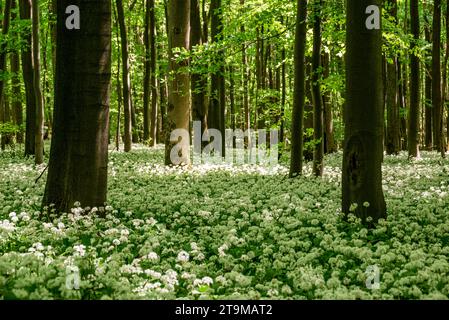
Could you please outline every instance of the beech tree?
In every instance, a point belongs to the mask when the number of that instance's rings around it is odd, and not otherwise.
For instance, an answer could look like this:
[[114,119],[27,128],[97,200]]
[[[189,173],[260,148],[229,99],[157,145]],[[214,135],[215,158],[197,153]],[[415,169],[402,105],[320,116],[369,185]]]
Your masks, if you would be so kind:
[[[412,54],[411,59],[411,67],[410,90],[410,106],[409,119],[408,142],[408,147],[409,157],[419,157],[419,114],[420,94],[419,90],[420,86],[420,66],[418,54]],[[411,30],[414,38],[413,47],[416,47],[420,36],[419,17],[419,9],[418,0],[410,0],[411,24]]]
[[383,106],[382,65],[381,0],[347,0],[346,29],[346,103],[344,112],[345,126],[345,134],[342,176],[342,210],[345,214],[354,213],[365,222],[369,216],[375,221],[386,216],[386,207],[382,187],[382,175],[381,166],[383,154],[383,134],[384,126],[382,104]]
[[34,139],[35,137],[35,163],[39,164],[43,163],[44,149],[44,108],[40,78],[41,74],[40,69],[40,35],[39,26],[40,22],[39,11],[39,6],[37,1],[31,1],[32,23],[32,46],[33,68],[33,75],[34,95],[36,110],[36,122]]
[[190,103],[189,91],[190,87],[190,82],[188,73],[183,67],[187,66],[187,61],[178,59],[176,52],[182,48],[188,50],[190,37],[190,0],[181,1],[175,0],[169,0],[168,5],[168,24],[169,76],[168,99],[168,114],[166,127],[165,162],[166,165],[183,165],[190,164],[189,139]]
[[307,18],[307,0],[297,0],[297,12],[294,59],[294,83],[295,81],[293,99],[292,124],[292,141],[291,150],[290,177],[294,177],[302,173],[303,155],[303,125],[305,96],[305,58],[306,40]]
[[125,152],[131,151],[132,145],[132,108],[131,91],[130,70],[129,59],[128,40],[124,14],[123,4],[122,0],[116,0],[117,13],[117,17],[120,28],[121,40],[122,69],[122,94],[123,98],[124,120],[124,148]]
[[[84,206],[103,206],[106,200],[107,181],[109,112],[111,69],[111,2],[106,0],[79,0],[76,7],[68,0],[58,0],[57,5],[57,33],[54,118],[54,123],[48,172],[43,204],[48,205],[53,204],[56,210],[65,211],[72,207],[77,200]],[[76,15],[78,6],[80,17]],[[67,14],[66,10],[72,13]]]

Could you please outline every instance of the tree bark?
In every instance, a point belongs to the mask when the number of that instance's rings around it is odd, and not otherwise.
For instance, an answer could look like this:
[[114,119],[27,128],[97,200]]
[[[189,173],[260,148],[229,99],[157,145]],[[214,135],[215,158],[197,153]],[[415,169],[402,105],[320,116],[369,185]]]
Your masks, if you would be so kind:
[[[334,136],[333,112],[331,102],[331,96],[329,90],[323,94],[324,119],[324,151],[327,155],[333,153],[337,151],[337,147]],[[330,75],[330,54],[326,52],[322,54],[323,63],[323,74],[324,78],[328,78]]]
[[[5,98],[4,94],[5,80],[2,78],[0,78],[0,123],[5,123],[9,121],[8,112],[8,105]],[[2,30],[2,34],[4,38],[8,34],[10,25],[10,16],[11,10],[12,0],[7,0],[4,9],[3,13]],[[6,70],[7,44],[4,40],[0,47],[0,70],[4,71]],[[4,150],[9,138],[8,134],[2,132],[1,137],[1,149]]]
[[150,88],[151,66],[150,38],[150,20],[151,10],[154,10],[154,0],[145,0],[145,17],[144,40],[145,51],[144,74],[143,101],[143,140],[147,143],[150,139],[150,100],[151,92]]
[[[388,155],[398,154],[401,149],[400,142],[400,128],[398,86],[398,68],[397,66],[398,58],[395,54],[391,59],[391,61],[387,61],[386,74],[386,86],[387,122],[386,145],[386,150]],[[394,23],[397,24],[397,0],[389,0],[388,3],[389,12],[390,16],[394,18]]]
[[[220,153],[223,158],[225,155],[225,99],[226,101],[225,92],[225,80],[224,76],[225,72],[224,65],[224,53],[220,50],[216,55],[214,63],[218,65],[218,70],[211,75],[211,93],[208,117],[208,128],[212,129],[216,129],[221,132],[222,138],[222,149]],[[212,17],[211,20],[211,42],[216,43],[220,41],[223,28],[222,9],[222,0],[211,0],[211,4],[210,9]]]
[[124,121],[124,151],[127,152],[131,151],[132,147],[132,129],[132,110],[131,91],[130,74],[129,55],[127,33],[125,22],[123,6],[122,0],[116,0],[117,16],[120,28],[121,41],[122,61],[122,83],[123,87],[122,91],[123,95]]
[[[191,75],[191,91],[192,113],[193,121],[197,121],[201,123],[201,136],[207,131],[207,113],[205,101],[207,86],[207,81],[203,74],[194,71]],[[190,50],[193,50],[197,46],[202,45],[202,28],[200,16],[200,9],[198,0],[191,0],[191,6],[190,19],[191,23],[190,34]],[[202,147],[201,145],[195,145],[195,153],[201,153]]]
[[[22,126],[23,122],[23,114],[21,94],[20,77],[20,68],[19,55],[17,51],[11,52],[10,59],[12,78],[11,77],[12,90],[12,97],[13,99],[12,104],[12,108],[14,111],[14,122],[18,127]],[[23,143],[23,134],[21,130],[16,133],[16,139],[17,143]]]
[[105,206],[107,193],[108,138],[111,70],[111,2],[106,0],[81,0],[77,2],[82,16],[80,30],[68,30],[65,26],[66,15],[65,10],[72,2],[68,0],[59,0],[57,4],[57,34],[54,123],[54,132],[51,148],[47,182],[43,201],[43,205],[53,204],[57,211],[68,211],[78,200],[84,207]]
[[150,0],[149,34],[150,46],[150,76],[151,98],[151,116],[150,139],[150,146],[155,146],[157,141],[158,117],[158,96],[157,89],[156,66],[156,36],[155,32],[156,28],[155,9],[154,0]]
[[371,29],[367,28],[370,17],[369,11],[376,17],[376,7],[379,13],[378,18],[380,22],[382,0],[347,0],[347,6],[346,25],[347,29],[346,40],[346,96],[345,121],[345,140],[342,181],[342,212],[346,214],[353,213],[365,223],[369,216],[374,222],[381,218],[386,218],[386,206],[382,189],[382,172],[381,167],[383,152],[382,136],[384,128],[383,124],[382,63],[382,36],[381,25],[377,30],[376,23]]
[[441,60],[440,56],[441,48],[441,0],[434,0],[434,6],[432,36],[432,96],[433,118],[433,136],[434,148],[444,156],[445,152],[444,151],[442,135],[442,114],[441,79]]
[[[433,146],[432,125],[432,84],[431,69],[432,67],[430,61],[426,61],[425,66],[425,99],[424,103],[425,113],[425,146],[427,150],[432,150]],[[425,40],[430,43],[432,41],[431,32],[428,20],[426,15],[425,22],[426,20],[425,29]]]
[[[188,61],[177,61],[174,55],[175,49],[180,48],[189,49],[190,8],[190,0],[181,1],[175,0],[169,0],[168,7],[168,28],[169,50],[169,74],[174,74],[169,78],[168,97],[168,114],[165,132],[166,136],[165,159],[165,165],[190,165],[190,151],[189,149],[190,141],[184,136],[180,142],[171,140],[171,135],[174,130],[178,129],[182,130],[184,134],[189,134],[190,107],[189,90],[190,81],[188,73],[181,68],[187,66]],[[176,153],[178,159],[174,160],[173,153]],[[175,149],[178,143],[179,149]]]
[[313,171],[315,176],[319,177],[323,175],[324,163],[324,140],[323,117],[324,116],[323,109],[323,103],[320,86],[321,86],[321,17],[322,0],[315,0],[314,3],[313,44],[312,63],[312,97],[314,108],[314,144],[313,167]]
[[37,1],[32,1],[31,7],[32,17],[32,41],[33,63],[33,79],[36,109],[35,154],[35,164],[43,164],[44,148],[44,111],[45,113],[40,80],[40,45],[39,24],[40,26],[39,7]]
[[302,174],[303,154],[303,124],[305,95],[305,71],[304,67],[305,63],[306,38],[307,18],[307,0],[297,0],[297,17],[294,56],[294,81],[295,79],[293,102],[292,125],[292,135],[291,158],[290,170],[289,175],[292,177]]
[[[35,154],[35,143],[36,121],[36,109],[35,90],[33,80],[34,70],[33,72],[32,49],[31,27],[29,30],[24,31],[21,35],[25,43],[21,52],[22,70],[25,88],[26,104],[26,118],[25,141],[25,156],[31,156]],[[31,9],[30,0],[19,0],[20,14],[20,20],[27,20],[31,21]]]
[[[419,157],[419,130],[420,126],[419,122],[420,86],[420,64],[419,57],[414,54],[411,55],[410,98],[409,127],[408,134],[408,149],[409,157]],[[419,9],[418,0],[410,0],[411,24],[411,29],[414,39],[413,47],[417,46],[417,42],[419,39],[420,34],[419,21]]]

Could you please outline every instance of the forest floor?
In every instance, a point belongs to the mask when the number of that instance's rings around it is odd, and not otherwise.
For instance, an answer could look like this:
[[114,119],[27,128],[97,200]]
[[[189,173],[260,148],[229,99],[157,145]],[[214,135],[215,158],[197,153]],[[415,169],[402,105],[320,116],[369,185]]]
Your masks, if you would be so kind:
[[[163,166],[163,147],[159,146],[152,150],[138,145],[130,154],[110,152],[108,207],[87,209],[75,206],[69,214],[55,215],[47,208],[40,210],[46,175],[34,183],[46,165],[35,167],[32,159],[24,160],[19,152],[7,151],[0,154],[0,298],[68,299],[140,299],[144,298],[235,299],[281,298],[294,299],[336,299],[449,298],[449,160],[443,160],[436,154],[423,152],[420,160],[408,161],[406,154],[384,158],[384,189],[389,215],[387,221],[381,220],[375,229],[367,230],[355,219],[344,222],[340,211],[341,152],[327,157],[325,174],[322,179],[313,178],[308,164],[305,176],[295,179],[287,179],[287,165],[268,170],[258,166],[199,166],[191,169],[169,168]],[[98,211],[104,211],[104,218],[99,217]]]

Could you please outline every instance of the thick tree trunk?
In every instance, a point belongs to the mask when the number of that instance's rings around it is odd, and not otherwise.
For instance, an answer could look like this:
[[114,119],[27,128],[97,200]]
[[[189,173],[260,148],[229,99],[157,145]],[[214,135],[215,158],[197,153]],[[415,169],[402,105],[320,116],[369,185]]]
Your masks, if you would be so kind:
[[120,27],[121,42],[122,60],[122,73],[123,97],[124,119],[124,151],[127,152],[131,151],[132,145],[132,112],[131,89],[130,74],[129,55],[127,33],[125,22],[123,6],[122,0],[116,0],[117,16]]
[[434,0],[434,6],[432,36],[432,45],[433,43],[432,52],[432,97],[433,119],[433,140],[435,149],[444,155],[443,139],[442,138],[442,113],[441,80],[441,59],[440,55],[441,47],[441,0]]
[[80,30],[68,30],[65,26],[66,15],[65,10],[72,2],[68,0],[59,0],[57,4],[57,48],[55,88],[54,133],[52,141],[47,181],[43,203],[45,205],[54,204],[57,211],[68,211],[77,200],[84,206],[102,206],[106,203],[107,187],[108,141],[111,68],[111,2],[106,0],[78,0],[78,5],[82,16]]
[[175,129],[181,130],[180,134],[189,135],[190,106],[189,91],[189,74],[180,68],[187,66],[187,61],[177,61],[174,55],[175,48],[180,48],[189,49],[190,9],[190,0],[181,1],[175,0],[169,0],[168,7],[168,28],[169,50],[169,73],[174,75],[169,79],[168,104],[168,113],[166,130],[165,161],[165,165],[186,165],[190,164],[190,149],[189,151],[190,140],[189,136],[183,136],[181,141],[178,143],[178,136],[172,140],[171,136]]
[[36,111],[35,152],[35,163],[39,164],[43,163],[44,149],[44,106],[40,80],[40,47],[39,24],[40,26],[39,7],[37,1],[32,1],[31,9],[32,13],[32,41],[33,63],[33,77]]
[[[25,31],[21,35],[25,43],[25,44],[22,48],[21,56],[23,77],[25,86],[26,104],[26,119],[25,142],[25,156],[30,156],[35,154],[35,143],[36,121],[36,109],[35,90],[33,80],[34,70],[33,72],[32,49],[31,27],[29,30]],[[29,0],[19,0],[20,12],[20,16],[21,20],[31,20],[31,6]]]
[[303,154],[303,124],[305,95],[305,59],[306,39],[307,17],[307,0],[297,0],[297,18],[295,42],[294,57],[294,78],[295,80],[293,102],[292,125],[292,135],[291,158],[290,170],[289,175],[292,177],[302,174]]
[[[409,127],[408,134],[408,147],[409,157],[419,157],[419,129],[420,127],[419,122],[420,86],[420,66],[419,57],[412,53],[411,58],[410,97]],[[415,42],[418,41],[420,36],[419,19],[419,11],[418,0],[410,0],[411,24],[411,29]],[[418,45],[414,42],[413,47]]]
[[314,176],[323,176],[324,162],[324,139],[323,118],[324,114],[323,109],[323,103],[320,86],[321,86],[321,14],[322,0],[315,0],[314,5],[313,41],[312,68],[312,97],[314,108],[314,144],[313,167]]
[[343,165],[342,186],[342,212],[346,214],[353,213],[365,223],[369,217],[375,221],[386,216],[386,206],[382,189],[382,172],[381,167],[383,152],[382,137],[383,133],[382,86],[382,36],[380,23],[382,0],[347,0],[347,7],[346,24],[347,28],[346,43],[346,76],[345,141]]

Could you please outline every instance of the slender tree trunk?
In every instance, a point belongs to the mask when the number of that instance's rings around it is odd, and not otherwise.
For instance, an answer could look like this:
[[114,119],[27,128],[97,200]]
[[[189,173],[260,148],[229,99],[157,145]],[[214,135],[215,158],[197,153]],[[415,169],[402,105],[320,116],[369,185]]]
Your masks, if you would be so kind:
[[441,46],[441,0],[434,0],[434,6],[432,36],[432,45],[433,43],[432,52],[432,97],[433,119],[433,135],[434,149],[444,154],[443,150],[442,131],[442,127],[441,82],[441,60],[440,56]]
[[444,111],[448,111],[448,116],[446,120],[446,129],[447,127],[446,136],[446,141],[443,141],[443,147],[447,150],[449,147],[449,113],[448,104],[449,100],[448,89],[448,72],[447,67],[448,69],[449,55],[449,4],[447,1],[446,8],[446,14],[445,18],[446,22],[446,36],[445,55],[443,67],[443,91],[442,95],[443,105],[443,117],[444,115]]
[[151,101],[151,116],[150,139],[150,146],[155,146],[157,141],[158,119],[158,98],[157,87],[156,68],[157,64],[156,53],[156,31],[155,9],[154,0],[150,0],[151,4],[150,5],[149,38],[150,42],[150,73]]
[[[10,25],[10,14],[11,10],[12,0],[6,0],[3,14],[2,29],[2,34],[4,38],[8,34]],[[4,92],[5,82],[1,76],[0,81],[0,108],[2,114],[1,116],[2,122],[6,122],[6,104],[4,104]],[[3,41],[0,47],[0,70],[4,71],[6,69],[7,45],[6,41]],[[2,133],[2,150],[4,147],[5,135]]]
[[122,0],[116,0],[117,16],[120,27],[122,58],[122,75],[123,91],[124,123],[124,148],[125,152],[131,151],[132,145],[132,112],[131,89],[130,76],[129,53],[128,47],[127,32],[125,24],[124,12],[123,8],[123,4]]
[[305,95],[305,71],[304,67],[305,63],[306,38],[307,18],[307,0],[297,0],[297,18],[294,55],[294,77],[295,81],[293,101],[292,126],[292,135],[291,158],[290,170],[289,175],[292,177],[302,174],[303,152],[303,124]]
[[35,90],[36,112],[36,121],[35,144],[35,163],[39,164],[43,163],[44,149],[44,106],[40,80],[40,43],[39,28],[40,22],[38,1],[32,1],[31,9],[32,13],[32,41],[33,63],[33,68],[34,72],[33,77],[33,81]]
[[[323,94],[324,119],[324,151],[327,155],[333,153],[337,151],[337,146],[335,141],[334,134],[333,114],[331,102],[331,95],[329,91],[328,91]],[[323,63],[323,74],[324,78],[328,78],[330,75],[330,54],[326,52],[322,54]]]
[[[225,157],[225,80],[224,76],[225,72],[224,65],[224,52],[220,52],[216,54],[215,63],[219,66],[218,71],[213,73],[211,76],[211,94],[208,117],[209,125],[208,123],[208,128],[220,130],[222,137],[222,145],[221,156]],[[222,10],[222,0],[211,0],[211,5],[210,9],[212,17],[211,20],[211,39],[212,43],[216,43],[220,41],[221,34],[223,29]]]
[[[243,81],[243,102],[244,124],[244,131],[249,132],[251,127],[251,123],[249,103],[249,72],[247,52],[245,42],[242,45],[242,60],[243,78],[242,83]],[[245,145],[248,146],[251,144],[251,138],[249,133],[245,138]],[[245,4],[245,0],[240,0],[241,12],[244,12]],[[244,24],[241,24],[240,29],[241,35],[245,34],[246,30]]]
[[111,67],[111,2],[107,0],[81,0],[77,1],[81,14],[81,32],[65,28],[66,9],[72,2],[68,0],[57,0],[57,47],[55,88],[54,131],[51,148],[47,182],[43,201],[43,205],[53,204],[56,211],[67,212],[77,200],[85,207],[104,206],[107,194],[108,140]]
[[115,136],[116,144],[116,150],[118,151],[120,150],[121,130],[121,118],[122,100],[123,102],[122,96],[121,79],[120,75],[121,69],[121,56],[120,37],[118,32],[119,26],[116,7],[110,9],[113,10],[115,25],[117,31],[116,35],[117,47],[117,63],[116,82],[117,104],[117,108],[118,110],[117,115],[117,119],[116,138]]
[[[21,56],[23,77],[25,86],[26,104],[26,119],[25,142],[25,156],[30,156],[35,154],[35,143],[36,121],[36,109],[35,90],[33,80],[34,70],[33,72],[32,49],[31,27],[29,30],[24,31],[21,35],[25,43],[22,49]],[[20,16],[21,20],[27,20],[31,21],[31,6],[29,0],[19,0],[20,12]]]
[[[236,128],[236,118],[237,116],[235,108],[235,85],[234,74],[234,70],[232,66],[230,66],[229,69],[229,82],[230,84],[229,89],[230,109],[230,117],[231,129],[234,131]],[[234,149],[236,146],[236,139],[237,138],[233,137],[233,141],[232,143]]]
[[382,172],[381,167],[383,151],[382,138],[383,133],[382,82],[382,34],[380,22],[381,16],[382,0],[347,0],[347,7],[346,24],[347,28],[346,41],[346,97],[345,120],[345,141],[342,182],[342,212],[348,214],[352,212],[364,222],[370,217],[374,222],[381,218],[386,218],[386,206],[382,189]]
[[[176,48],[180,48],[189,49],[190,8],[190,0],[181,1],[175,0],[169,0],[168,7],[168,28],[169,50],[169,73],[174,75],[169,80],[168,105],[168,112],[166,132],[165,165],[186,165],[190,164],[190,152],[189,148],[190,142],[189,131],[190,109],[189,88],[190,82],[188,73],[179,69],[187,65],[187,61],[177,61],[174,56],[174,52]],[[174,130],[181,130],[178,136]],[[172,134],[177,136],[172,140]],[[181,140],[179,143],[178,138],[182,135]]]
[[314,108],[314,142],[313,171],[315,176],[322,176],[324,168],[324,138],[323,119],[324,115],[323,110],[323,104],[320,86],[321,86],[321,14],[322,0],[315,0],[314,3],[313,44],[312,67],[312,96]]
[[[420,127],[419,122],[420,86],[420,64],[419,57],[413,53],[411,56],[411,67],[410,90],[410,106],[409,119],[408,142],[408,147],[409,157],[419,157],[419,129]],[[419,22],[419,9],[418,0],[410,0],[411,24],[411,29],[414,39],[413,47],[417,46],[416,42],[419,40],[420,33]]]
[[[12,86],[12,96],[13,100],[12,103],[12,107],[14,111],[14,123],[18,126],[22,126],[23,122],[23,114],[21,94],[20,77],[20,68],[19,55],[17,51],[13,51],[10,56],[10,60],[12,76],[11,80]],[[18,143],[23,143],[23,135],[22,131],[18,131],[16,135],[16,139]]]
[[[398,154],[401,149],[400,142],[400,127],[398,87],[398,70],[397,65],[398,57],[393,55],[391,62],[387,62],[386,71],[386,87],[387,121],[386,146],[386,150],[388,155]],[[394,23],[397,24],[397,0],[389,0],[388,2],[389,12],[390,16],[394,18]]]
[[[424,74],[425,72],[425,99],[424,103],[425,113],[425,146],[427,150],[432,150],[433,146],[433,137],[432,132],[433,134],[432,113],[433,109],[432,108],[432,82],[431,71],[432,67],[430,61],[426,60]],[[428,20],[427,15],[425,15],[425,40],[429,43],[431,43],[432,39],[431,31],[430,27],[430,23]]]
[[[201,136],[207,131],[207,112],[205,103],[207,86],[207,81],[203,74],[195,72],[191,74],[191,89],[192,111],[192,115],[193,121],[199,121],[201,124]],[[202,44],[202,34],[200,14],[200,9],[198,0],[191,0],[191,8],[190,19],[191,23],[190,34],[190,42],[191,50]],[[201,153],[201,144],[195,146],[195,153]]]
[[145,12],[145,18],[144,41],[145,51],[144,74],[143,99],[143,140],[146,142],[150,140],[150,98],[151,94],[150,89],[151,65],[150,39],[150,20],[151,10],[154,10],[154,0],[145,0],[146,7]]

